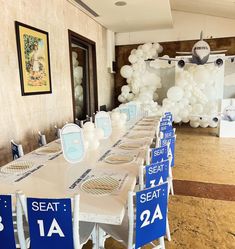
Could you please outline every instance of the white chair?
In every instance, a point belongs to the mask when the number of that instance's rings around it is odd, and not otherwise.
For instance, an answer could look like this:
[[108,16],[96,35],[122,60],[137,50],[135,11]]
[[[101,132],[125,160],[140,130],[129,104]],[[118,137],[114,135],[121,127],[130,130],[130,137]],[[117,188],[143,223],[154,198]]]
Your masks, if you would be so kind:
[[[136,220],[140,220],[140,216],[145,217],[142,212],[140,215],[140,208],[134,204],[136,199],[137,199],[137,195],[141,195],[141,194],[146,192],[146,190],[142,190],[136,193],[134,192],[129,192],[128,197],[128,209],[127,209],[121,225],[117,225],[99,224],[99,227],[106,233],[118,241],[125,245],[127,249],[133,249],[137,247],[135,247],[136,239],[136,233],[137,225]],[[152,241],[148,241],[145,243],[147,244],[149,243],[155,247],[152,248],[157,249],[165,249],[165,245],[164,238],[165,232],[159,237],[156,236]],[[147,203],[150,204],[150,206],[153,202],[156,208],[157,204],[156,199],[152,199]],[[158,239],[159,241],[159,245],[154,245],[153,241]],[[156,187],[152,188],[146,189],[150,192],[153,191]],[[167,197],[165,197],[165,203],[167,207]],[[138,234],[140,237],[141,229],[140,231],[139,229]],[[166,219],[166,210],[164,215],[165,219]],[[166,185],[167,187],[167,183],[163,183]],[[107,236],[105,236],[104,239],[105,240]],[[104,246],[104,242],[103,240],[103,244]],[[144,237],[145,235],[141,236]],[[166,229],[165,227],[164,230]]]
[[[17,238],[18,233],[17,226],[16,217],[15,206],[13,206],[12,198],[15,198],[15,195],[11,194],[13,195],[0,195],[0,248],[4,249],[5,248],[21,248],[20,244],[18,242],[18,236]],[[27,245],[26,248],[30,248]],[[26,240],[26,245],[27,243],[27,238]]]
[[60,137],[60,135],[61,129],[59,128],[55,125],[54,127],[55,129],[55,135],[58,140]]
[[41,131],[38,131],[39,139],[38,138],[38,143],[40,147],[43,146],[45,146],[47,143],[45,134],[42,134]]
[[23,148],[21,144],[17,144],[17,143],[13,141],[15,140],[11,140],[11,148],[13,160],[15,160],[23,156],[24,155]]
[[72,123],[68,123],[70,124],[66,124],[61,130],[61,133],[60,133],[62,149],[64,157],[69,163],[76,163],[82,161],[85,155],[85,148],[84,143],[83,132],[81,128],[77,125]]
[[[34,249],[33,245],[36,243],[35,238],[42,237],[52,238],[54,240],[46,241],[42,241],[44,244],[42,249],[51,249],[51,243],[57,243],[57,249],[81,249],[84,244],[90,239],[94,228],[94,223],[83,222],[79,221],[79,208],[80,196],[76,195],[71,199],[51,199],[33,198],[33,203],[28,200],[32,198],[26,198],[25,195],[18,191],[17,196],[17,220],[18,234],[20,242],[21,249],[27,249],[27,242],[25,238],[23,223],[23,216],[24,214],[29,225],[30,239],[31,249]],[[63,219],[64,212],[61,216],[50,216],[51,220],[53,218],[52,224],[58,224],[52,229],[52,233],[48,235],[51,229],[46,233],[43,221],[45,222],[48,218],[48,212],[52,210],[52,206],[47,210],[43,210],[40,214],[40,221],[35,222],[31,210],[35,211],[35,207],[36,203],[43,203],[45,209],[45,203],[57,203],[57,208],[62,201],[63,210],[72,214],[71,220]],[[72,243],[68,240],[69,241],[68,245],[64,245],[65,242],[58,240],[62,237],[65,238],[68,236],[72,239]],[[64,201],[69,201],[71,204],[64,209],[65,205],[63,205]],[[61,229],[62,225],[69,229],[69,232]],[[56,236],[53,237],[54,233]],[[61,241],[63,244],[60,245]],[[60,221],[57,223],[58,219]]]
[[95,115],[95,124],[96,128],[101,128],[104,132],[104,138],[107,139],[112,133],[112,125],[110,116],[108,112],[101,111],[99,112]]

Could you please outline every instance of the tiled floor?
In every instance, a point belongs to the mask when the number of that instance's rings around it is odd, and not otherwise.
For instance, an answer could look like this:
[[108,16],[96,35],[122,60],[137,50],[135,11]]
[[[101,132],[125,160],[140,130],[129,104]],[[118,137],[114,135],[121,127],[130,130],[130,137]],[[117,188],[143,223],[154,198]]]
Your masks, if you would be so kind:
[[[170,196],[169,207],[169,220],[171,229],[172,241],[166,243],[166,248],[173,249],[234,249],[235,247],[235,139],[219,138],[215,136],[215,129],[193,129],[187,126],[177,127],[176,164],[173,172],[175,180],[175,196]],[[124,249],[125,247],[112,239],[106,240],[106,249]],[[89,242],[82,248],[87,249],[91,249],[91,243]],[[148,244],[144,249],[152,248]]]

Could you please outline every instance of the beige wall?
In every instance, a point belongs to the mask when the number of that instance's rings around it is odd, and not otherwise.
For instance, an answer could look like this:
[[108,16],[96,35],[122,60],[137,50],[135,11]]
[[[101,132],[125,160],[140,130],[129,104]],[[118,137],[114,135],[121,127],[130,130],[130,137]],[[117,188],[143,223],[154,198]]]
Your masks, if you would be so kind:
[[213,38],[226,37],[230,37],[235,36],[235,19],[222,18],[218,17],[211,16],[177,11],[172,11],[173,24],[173,28],[169,29],[162,29],[145,31],[122,33],[116,33],[116,45],[138,44],[148,42],[155,42],[174,41],[187,40],[198,39],[201,31],[203,29],[205,38],[209,38],[212,36]]
[[[0,22],[1,26],[0,47],[0,106],[1,110],[0,121],[0,166],[11,159],[10,148],[9,142],[12,138],[22,143],[26,153],[36,147],[37,139],[36,133],[39,130],[45,131],[52,140],[54,131],[53,128],[55,124],[61,126],[66,121],[72,121],[72,102],[70,72],[68,44],[68,28],[96,42],[99,105],[107,104],[108,108],[112,106],[113,78],[107,71],[106,36],[106,29],[97,23],[66,0],[0,0]],[[17,53],[14,22],[16,20],[43,30],[47,31],[49,35],[51,67],[52,89],[52,94],[29,96],[21,96]]]

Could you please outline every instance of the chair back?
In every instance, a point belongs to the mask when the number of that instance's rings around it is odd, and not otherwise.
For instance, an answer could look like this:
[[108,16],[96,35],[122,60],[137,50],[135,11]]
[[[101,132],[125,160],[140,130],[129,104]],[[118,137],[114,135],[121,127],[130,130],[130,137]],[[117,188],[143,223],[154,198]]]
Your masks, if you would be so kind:
[[168,119],[170,122],[173,122],[173,116],[171,112],[165,112],[164,114],[164,118]]
[[69,123],[64,126],[61,131],[61,142],[64,158],[70,163],[76,163],[82,161],[85,155],[85,149],[82,129],[77,125],[72,123]]
[[171,167],[173,167],[175,164],[175,146],[176,136],[172,137],[166,138],[164,138],[160,140],[160,146],[168,146],[169,154],[169,155],[170,159],[169,157]]
[[45,134],[42,134],[40,130],[38,133],[39,137],[38,139],[38,143],[40,147],[43,146],[45,146],[47,143]]
[[95,124],[96,128],[101,128],[104,132],[104,137],[105,139],[109,137],[112,133],[112,126],[111,119],[109,113],[102,111],[98,112],[95,116]]
[[13,160],[15,160],[23,156],[24,154],[22,145],[20,144],[15,143],[12,139],[11,141],[11,147]]
[[14,230],[12,212],[12,199],[11,195],[0,195],[0,248],[3,249],[15,249],[16,247],[15,239],[14,234]]
[[[135,248],[140,248],[145,245],[155,240],[165,236],[166,232],[167,213],[168,197],[168,183],[163,183],[163,184],[155,187],[146,189],[136,192],[136,218],[135,216],[136,224],[135,229],[136,233],[135,242]],[[164,245],[164,240],[162,246],[161,244],[161,249],[165,248]],[[131,226],[132,221],[134,225],[134,222],[133,218],[130,222],[130,226]],[[129,241],[130,244],[133,241]]]
[[163,161],[145,166],[146,173],[145,180],[145,188],[148,188],[156,186],[168,181],[169,173],[169,160],[164,160],[166,161]]
[[[17,205],[17,216],[20,220],[24,214],[27,219],[29,227],[30,241],[30,249],[49,249],[53,248],[62,249],[80,249],[79,226],[79,197],[77,194],[74,198],[73,203],[73,209],[74,211],[72,216],[72,206],[71,199],[55,199],[33,198],[27,198],[22,194],[18,194],[18,202],[21,205]],[[23,245],[22,249],[25,249]],[[20,228],[23,230],[23,227]]]
[[163,146],[151,149],[151,162],[149,163],[156,163],[160,162],[164,160],[167,160],[169,155],[169,149],[167,145]]

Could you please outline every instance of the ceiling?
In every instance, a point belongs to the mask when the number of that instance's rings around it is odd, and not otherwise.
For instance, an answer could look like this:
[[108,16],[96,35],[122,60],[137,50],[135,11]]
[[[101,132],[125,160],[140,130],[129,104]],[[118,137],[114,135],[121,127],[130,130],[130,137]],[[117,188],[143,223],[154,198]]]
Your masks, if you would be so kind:
[[128,4],[124,6],[116,6],[115,3],[119,0],[82,0],[89,8],[96,12],[99,16],[93,18],[103,25],[109,29],[116,32],[124,32],[142,30],[161,29],[166,28],[170,28],[173,26],[172,21],[171,9],[170,7],[169,0],[121,0],[126,2]]
[[[143,30],[164,29],[173,28],[172,10],[204,14],[214,16],[229,18],[235,19],[235,0],[74,0],[94,18],[98,22],[109,29],[115,32],[126,32]],[[114,4],[118,1],[126,1],[126,6],[117,6]]]
[[199,13],[214,16],[229,18],[235,19],[235,0],[170,0],[170,2],[172,10],[184,11],[186,12]]

